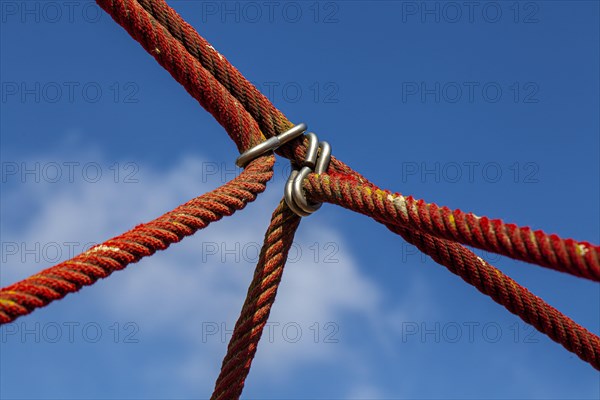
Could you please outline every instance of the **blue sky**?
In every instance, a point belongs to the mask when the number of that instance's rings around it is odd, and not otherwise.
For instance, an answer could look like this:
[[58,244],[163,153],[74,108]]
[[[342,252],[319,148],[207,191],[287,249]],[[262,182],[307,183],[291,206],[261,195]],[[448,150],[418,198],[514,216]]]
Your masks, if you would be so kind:
[[[303,2],[231,2],[169,1],[176,10],[268,96],[293,122],[304,122],[332,146],[334,154],[384,188],[436,203],[594,243],[599,243],[599,7],[596,1],[478,2],[347,1]],[[223,130],[129,35],[91,2],[1,1],[1,256],[0,283],[5,286],[150,219],[234,177],[235,147]],[[329,204],[301,223],[266,336],[262,339],[244,394],[247,398],[432,399],[478,398],[592,399],[600,396],[599,372],[545,337],[374,222]],[[252,274],[258,249],[271,213],[280,198],[289,168],[280,159],[266,193],[244,210],[164,251],[0,330],[0,397],[10,399],[208,398]],[[594,333],[600,332],[600,289],[592,282],[478,251],[482,256]]]

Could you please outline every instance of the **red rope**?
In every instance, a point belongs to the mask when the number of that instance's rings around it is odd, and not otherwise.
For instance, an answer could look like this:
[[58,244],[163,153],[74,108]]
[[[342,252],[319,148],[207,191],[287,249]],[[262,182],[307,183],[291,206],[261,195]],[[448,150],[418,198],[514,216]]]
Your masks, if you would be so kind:
[[[278,110],[220,54],[172,9],[163,0],[98,0],[99,4],[139,42],[210,112],[230,131],[238,133],[230,135],[240,148],[246,148],[249,141],[248,136],[261,137],[260,128],[270,137],[291,126],[291,122]],[[556,235],[549,235],[540,230],[534,231],[527,227],[522,227],[455,210],[389,192],[370,194],[383,199],[373,204],[382,207],[379,211],[395,214],[394,218],[405,226],[415,227],[437,236],[589,279],[600,281],[600,248],[587,242],[579,242],[572,239],[562,239]],[[330,170],[352,176],[356,183],[367,189],[373,184],[338,160],[334,160]],[[234,119],[229,115],[223,117],[221,107],[227,110],[242,108],[247,111],[247,117]],[[295,160],[303,159],[306,147],[296,145],[293,156]],[[345,206],[351,198],[340,198],[336,204]]]
[[158,22],[135,0],[97,0],[98,4],[140,44],[164,68],[224,127],[241,152],[245,151],[265,140],[256,122],[236,98],[207,71],[198,60],[191,56],[182,44],[170,35],[167,29]]
[[263,329],[267,322],[282,276],[288,252],[292,244],[295,233],[301,219],[289,209],[286,204],[282,201],[274,212],[261,250],[260,257],[239,318],[235,326],[221,370],[211,399],[215,400],[236,399],[241,395],[245,380],[249,372]]
[[600,338],[575,322],[513,280],[466,248],[454,242],[436,238],[428,234],[387,223],[386,226],[392,231],[400,235],[408,242],[414,245],[438,263],[444,266],[483,293],[489,296],[496,302],[561,345],[569,351],[574,353],[581,359],[592,365],[595,369],[600,370]]
[[[561,239],[557,236],[467,214],[382,191],[340,161],[332,158],[329,175],[311,176],[304,185],[315,200],[332,202],[368,215],[383,223],[486,294],[597,368],[598,368],[599,339],[551,307],[453,240],[594,280],[599,278],[598,247],[585,242]],[[163,0],[97,0],[98,4],[129,32],[226,129],[241,152],[291,127],[291,122],[279,111],[222,56],[177,15]],[[201,197],[146,225],[142,225],[77,257],[0,291],[0,317],[5,323],[78,289],[170,244],[243,206],[264,189],[264,183],[271,177],[272,157],[267,157],[268,171],[262,169],[262,178],[252,182],[253,190],[245,186],[235,193],[221,193],[229,184],[210,194]],[[280,207],[274,214],[257,269],[215,388],[214,398],[237,398],[240,394],[280,280],[286,253],[299,220],[284,207]],[[297,162],[304,158],[306,145],[298,140],[278,152]]]
[[187,23],[170,7],[164,1],[148,0],[138,0],[139,4],[157,21],[168,30],[171,35],[183,45],[188,52],[202,64],[205,69],[235,97],[258,123],[266,137],[274,136],[291,128],[293,124],[251,83],[224,57],[207,41],[197,33],[195,29]]
[[266,188],[266,183],[273,175],[274,156],[266,156],[253,161],[238,177],[211,192],[198,197],[184,204],[148,223],[139,225],[127,232],[92,248],[74,258],[42,271],[21,281],[0,290],[0,325],[8,323],[52,302],[110,275],[111,273],[154,253],[158,250],[164,250],[171,244],[204,228],[211,223],[242,209]]
[[417,208],[412,211],[412,224],[408,225],[400,215],[410,215],[406,202],[397,202],[398,195],[393,195],[372,185],[366,186],[357,183],[354,178],[340,174],[310,174],[304,183],[304,188],[314,201],[334,203],[370,217],[383,224],[441,264],[490,297],[552,339],[596,368],[600,370],[600,338],[579,325],[524,288],[466,248],[453,241],[433,236],[439,233],[422,217]]
[[[420,203],[415,214],[411,204],[404,220],[398,218],[395,222],[402,222],[406,225],[434,233],[440,236],[480,246],[484,248],[574,274],[594,279],[598,276],[597,248],[584,242],[566,241],[556,241],[556,236],[549,237],[537,231],[532,239],[527,228],[517,228],[518,234],[514,235],[514,225],[505,225],[496,221],[490,224],[488,220],[476,222],[473,215],[464,216],[458,211],[451,215],[447,211],[433,206],[423,208]],[[141,20],[153,21],[142,25],[147,32],[160,29],[160,35],[168,36],[177,42],[174,53],[179,57],[188,60],[186,53],[191,55],[209,72],[207,79],[213,77],[236,99],[249,111],[268,138],[290,127],[289,121],[263,96],[221,55],[203,39],[170,8],[161,0],[139,0],[145,12],[151,14],[150,18],[142,15]],[[361,185],[365,188],[375,188],[367,180],[337,160],[332,160],[331,172],[343,173],[353,180],[353,185]],[[283,153],[296,161],[300,160],[304,157],[305,146],[299,146],[297,142],[292,153]],[[113,16],[116,20],[121,22],[128,31],[134,30],[133,36],[140,35],[137,25],[127,24],[127,18]],[[461,246],[444,240],[435,239],[438,246],[453,246],[448,249],[461,249],[468,251]],[[179,77],[178,64],[171,65],[157,58],[174,76]],[[117,0],[109,1],[99,0],[99,3],[129,3],[133,1]],[[347,203],[353,196],[345,196],[340,189],[335,195],[343,197]],[[134,6],[126,8],[133,13],[143,13],[140,9]],[[180,80],[190,93],[194,92],[184,80]],[[395,205],[396,216],[404,217]],[[489,232],[489,226],[496,228],[494,232]],[[131,14],[129,18],[141,18]],[[349,208],[351,204],[341,204]]]
[[392,221],[397,225],[430,234],[437,237],[454,241],[485,250],[596,281],[600,281],[600,246],[568,239],[563,239],[554,234],[550,235],[542,231],[505,223],[501,220],[482,217],[419,200],[378,188],[370,183],[365,184],[348,175],[336,173],[319,175],[311,174],[305,187],[317,202],[325,201],[386,221]]
[[[207,71],[241,103],[251,116],[255,119],[267,139],[291,128],[294,124],[287,119],[284,114],[280,111],[222,55],[191,26],[184,21],[177,13],[162,0],[138,0],[137,2],[158,22],[162,25],[160,29],[166,29]],[[299,163],[305,158],[306,146],[286,146],[277,152]],[[330,170],[352,175],[364,182],[368,181],[358,173],[339,160],[332,156]],[[141,13],[138,7],[130,9],[131,13]],[[144,29],[153,29],[153,26],[144,26]],[[106,1],[99,1],[99,3],[106,3]]]

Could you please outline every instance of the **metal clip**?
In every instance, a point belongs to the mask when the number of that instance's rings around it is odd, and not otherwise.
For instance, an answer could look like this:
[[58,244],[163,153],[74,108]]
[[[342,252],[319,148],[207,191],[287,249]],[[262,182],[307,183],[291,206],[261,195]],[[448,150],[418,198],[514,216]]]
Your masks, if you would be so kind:
[[301,123],[296,125],[290,129],[261,143],[241,154],[236,160],[235,164],[241,168],[245,167],[250,161],[270,151],[273,151],[288,142],[302,135],[307,129],[307,124]]
[[284,191],[284,198],[287,205],[293,212],[302,217],[307,216],[320,208],[323,203],[309,203],[301,186],[303,181],[313,169],[315,173],[320,174],[325,172],[329,165],[331,157],[331,146],[325,141],[319,142],[317,136],[313,133],[308,133],[307,136],[309,142],[304,162],[300,171],[296,170],[292,171],[286,183]]

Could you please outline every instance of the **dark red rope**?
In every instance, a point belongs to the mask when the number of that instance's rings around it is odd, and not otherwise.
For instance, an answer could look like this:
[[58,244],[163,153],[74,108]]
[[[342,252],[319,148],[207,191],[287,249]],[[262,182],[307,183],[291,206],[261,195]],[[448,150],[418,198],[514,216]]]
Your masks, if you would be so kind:
[[293,241],[294,235],[301,219],[289,209],[286,204],[282,201],[274,212],[270,225],[266,233],[263,245],[253,279],[249,287],[246,299],[229,343],[227,353],[223,361],[221,370],[211,399],[216,400],[236,399],[240,396],[260,339],[264,328],[266,324],[279,287],[288,253]]
[[479,217],[472,213],[465,213],[460,210],[453,210],[407,196],[380,189],[370,183],[362,183],[352,176],[336,173],[317,175],[311,174],[306,186],[315,201],[332,203],[375,218],[393,222],[397,225],[430,234],[437,237],[454,241],[492,252],[596,281],[600,281],[600,247],[587,242],[582,242],[571,239],[563,239],[554,234],[550,235],[540,230],[534,231],[528,227],[519,227],[514,224],[506,224],[502,220]]
[[[170,7],[162,0],[138,0],[142,7],[172,35],[193,57],[197,59],[206,70],[241,103],[251,116],[255,119],[266,138],[275,136],[295,125],[279,110],[221,54],[191,26],[185,22],[177,12]],[[281,154],[300,163],[305,157],[306,146],[287,146],[277,151]],[[339,160],[332,156],[331,161],[331,170],[355,176],[356,178],[366,182],[367,180],[358,173]]]
[[240,102],[204,68],[200,62],[191,55],[179,41],[172,37],[168,30],[157,21],[135,0],[97,0],[98,4],[140,44],[164,68],[223,126],[237,146],[240,152],[247,150],[265,140],[257,123]]
[[[279,111],[218,52],[162,0],[96,0],[100,5],[119,23],[209,111],[224,125],[240,149],[263,139],[260,129],[264,129],[267,137],[280,133],[276,129],[286,129],[293,125]],[[393,206],[399,222],[426,230],[441,237],[459,241],[520,259],[591,279],[597,280],[600,269],[598,258],[599,246],[570,239],[563,240],[557,236],[488,219],[415,200],[411,197],[396,195]],[[354,184],[367,188],[374,186],[363,177],[336,159],[330,168],[330,172],[335,172],[354,180]],[[302,160],[305,153],[305,146],[295,144],[294,161]],[[241,118],[236,118],[232,108],[243,114]],[[408,213],[401,213],[403,206]]]
[[569,351],[574,353],[580,358],[600,371],[600,338],[575,322],[488,263],[463,246],[444,239],[439,239],[428,234],[387,223],[386,226],[392,231],[400,235],[408,242],[414,245],[438,263],[444,266],[453,273],[459,276],[466,282],[472,285],[527,323],[533,326]]

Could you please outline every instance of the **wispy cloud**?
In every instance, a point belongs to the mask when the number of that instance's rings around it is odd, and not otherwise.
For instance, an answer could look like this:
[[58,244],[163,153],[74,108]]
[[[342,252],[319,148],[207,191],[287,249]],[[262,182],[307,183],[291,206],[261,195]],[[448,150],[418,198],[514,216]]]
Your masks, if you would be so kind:
[[[64,302],[89,301],[95,310],[114,319],[134,319],[144,338],[176,340],[179,346],[185,348],[183,359],[160,357],[160,362],[146,364],[140,369],[149,383],[161,376],[167,376],[197,393],[211,388],[252,275],[256,256],[272,211],[280,196],[280,191],[270,190],[244,211],[213,225],[169,249],[115,274],[93,288],[84,288],[91,293],[84,298],[66,298]],[[258,382],[270,375],[286,381],[297,367],[310,363],[332,363],[338,359],[352,359],[353,349],[340,331],[346,313],[358,314],[366,321],[381,313],[381,294],[376,284],[361,272],[348,244],[337,228],[312,220],[300,227],[267,330],[260,345],[253,372]],[[148,220],[209,189],[209,184],[202,182],[203,159],[187,158],[165,172],[147,166],[139,166],[138,182],[129,185],[111,180],[57,184],[45,182],[20,184],[6,193],[3,214],[26,198],[32,199],[34,212],[21,220],[17,228],[11,225],[3,227],[3,240],[18,243],[42,243],[89,243],[102,241],[140,222]],[[22,260],[14,256],[2,265],[3,284],[20,279],[48,265],[29,256]]]

